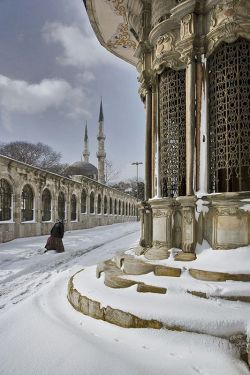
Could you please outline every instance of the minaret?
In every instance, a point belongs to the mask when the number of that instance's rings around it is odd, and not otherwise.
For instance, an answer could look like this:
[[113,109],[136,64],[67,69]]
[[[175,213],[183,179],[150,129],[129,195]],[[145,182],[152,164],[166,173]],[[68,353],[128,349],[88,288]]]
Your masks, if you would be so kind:
[[104,134],[104,120],[102,104],[102,98],[101,100],[100,106],[99,121],[99,130],[97,138],[98,142],[98,150],[97,154],[98,162],[98,182],[105,184],[105,161],[106,155],[104,145],[105,138],[106,138]]
[[83,161],[87,163],[89,163],[89,158],[90,154],[89,150],[88,139],[87,124],[87,120],[86,122],[85,130],[84,143],[84,148],[82,156]]

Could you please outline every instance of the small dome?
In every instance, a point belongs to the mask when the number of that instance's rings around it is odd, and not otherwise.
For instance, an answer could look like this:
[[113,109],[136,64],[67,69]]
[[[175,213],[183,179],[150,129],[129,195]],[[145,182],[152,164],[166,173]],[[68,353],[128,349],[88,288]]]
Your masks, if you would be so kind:
[[82,161],[78,161],[69,166],[65,171],[65,174],[69,176],[80,175],[85,176],[91,178],[97,178],[98,172],[97,168],[92,164],[87,162]]

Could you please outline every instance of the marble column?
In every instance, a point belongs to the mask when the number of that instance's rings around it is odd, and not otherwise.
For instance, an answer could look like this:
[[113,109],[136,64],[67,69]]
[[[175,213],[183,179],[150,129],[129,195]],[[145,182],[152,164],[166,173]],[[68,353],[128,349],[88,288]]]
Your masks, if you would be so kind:
[[186,68],[186,195],[189,196],[194,194],[193,185],[193,179],[194,157],[194,140],[195,118],[195,62],[191,61]]
[[152,197],[152,94],[151,87],[147,87],[146,98],[146,129],[145,150],[145,199],[146,201]]

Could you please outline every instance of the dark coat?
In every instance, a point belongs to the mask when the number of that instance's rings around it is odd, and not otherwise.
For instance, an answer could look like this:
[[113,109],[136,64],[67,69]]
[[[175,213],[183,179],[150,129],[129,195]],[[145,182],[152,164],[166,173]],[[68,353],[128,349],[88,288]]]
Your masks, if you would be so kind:
[[56,223],[55,223],[51,230],[51,235],[57,238],[63,238],[64,234],[64,224],[62,222],[58,222]]

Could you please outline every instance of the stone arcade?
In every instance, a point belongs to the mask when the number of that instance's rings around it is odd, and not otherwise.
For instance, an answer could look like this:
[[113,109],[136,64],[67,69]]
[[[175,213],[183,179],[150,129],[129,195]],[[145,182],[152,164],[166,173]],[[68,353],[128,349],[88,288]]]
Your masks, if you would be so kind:
[[0,155],[0,242],[10,241],[15,238],[48,234],[54,222],[59,218],[64,218],[66,230],[71,230],[136,220],[137,210],[137,202],[136,198],[105,185],[104,164],[106,155],[104,148],[104,121],[103,110],[101,101],[99,119],[98,146],[98,170],[93,164],[89,163],[89,157],[87,125],[85,129],[83,160],[73,163],[65,172],[71,178],[67,178],[17,161],[4,156]]

